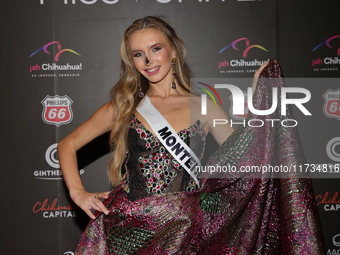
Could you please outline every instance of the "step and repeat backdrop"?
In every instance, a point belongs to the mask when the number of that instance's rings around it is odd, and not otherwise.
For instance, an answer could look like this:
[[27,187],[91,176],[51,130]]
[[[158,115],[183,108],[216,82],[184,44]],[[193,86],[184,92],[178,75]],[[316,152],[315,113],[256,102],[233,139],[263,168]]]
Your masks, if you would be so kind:
[[[75,128],[91,116],[94,111],[109,100],[109,92],[119,77],[120,63],[119,49],[124,30],[135,20],[148,15],[164,16],[176,30],[187,46],[189,64],[196,80],[202,81],[206,78],[226,79],[231,78],[250,78],[263,62],[276,57],[280,62],[289,86],[306,88],[311,94],[311,98],[305,106],[313,116],[305,116],[298,108],[295,115],[308,162],[313,165],[312,172],[315,196],[321,219],[328,254],[340,254],[340,174],[325,173],[340,168],[340,22],[338,12],[340,5],[338,0],[322,1],[318,0],[109,0],[4,0],[0,2],[1,38],[0,75],[1,152],[1,183],[0,187],[2,228],[0,241],[2,254],[73,255],[79,238],[89,219],[70,199],[62,176],[56,151],[57,143]],[[106,173],[109,150],[106,134],[79,150],[79,170],[86,188],[92,192],[108,191],[110,187]]]

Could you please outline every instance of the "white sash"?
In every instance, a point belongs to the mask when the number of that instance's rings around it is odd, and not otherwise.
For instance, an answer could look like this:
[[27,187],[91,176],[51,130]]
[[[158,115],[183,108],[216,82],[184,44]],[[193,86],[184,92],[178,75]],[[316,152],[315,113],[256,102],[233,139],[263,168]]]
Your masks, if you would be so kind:
[[190,175],[195,181],[199,187],[198,175],[200,171],[195,171],[196,166],[201,166],[200,161],[195,154],[184,141],[180,138],[172,127],[156,108],[152,104],[148,96],[146,94],[140,103],[137,108],[137,110],[149,124],[154,132],[156,132],[156,135],[165,148],[168,150],[177,161]]

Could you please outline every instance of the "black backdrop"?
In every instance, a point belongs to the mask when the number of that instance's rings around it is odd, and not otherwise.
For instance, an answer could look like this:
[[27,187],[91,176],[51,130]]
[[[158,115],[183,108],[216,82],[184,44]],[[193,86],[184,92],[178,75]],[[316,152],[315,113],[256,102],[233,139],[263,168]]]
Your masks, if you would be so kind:
[[[306,105],[314,115],[310,118],[296,114],[300,120],[299,127],[308,162],[320,164],[340,164],[340,109],[339,83],[340,71],[340,36],[338,12],[340,5],[338,0],[261,0],[52,0],[4,0],[0,2],[1,36],[0,87],[1,171],[2,175],[0,188],[2,229],[0,241],[2,254],[35,254],[50,255],[73,254],[78,238],[89,219],[71,203],[61,175],[55,148],[57,143],[107,101],[109,92],[119,75],[119,47],[123,32],[135,19],[148,15],[164,15],[186,43],[188,51],[188,62],[192,69],[195,77],[214,78],[237,77],[251,77],[261,61],[275,57],[280,60],[285,75],[312,92],[312,100]],[[336,175],[324,175],[313,180],[318,207],[321,217],[328,254],[340,254],[340,211],[339,180]],[[79,151],[79,166],[85,186],[90,191],[105,191],[111,188],[107,180],[106,168],[108,157],[107,136],[102,136]],[[236,40],[239,51],[229,47],[222,51],[225,47]],[[261,47],[254,47],[245,54],[246,42]],[[332,102],[335,109],[329,108]]]

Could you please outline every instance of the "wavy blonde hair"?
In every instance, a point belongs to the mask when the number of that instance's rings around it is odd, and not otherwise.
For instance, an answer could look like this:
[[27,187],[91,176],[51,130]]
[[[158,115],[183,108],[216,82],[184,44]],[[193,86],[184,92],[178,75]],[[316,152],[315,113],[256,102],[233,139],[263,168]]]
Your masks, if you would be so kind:
[[119,80],[115,86],[111,89],[111,101],[116,119],[110,135],[110,144],[113,150],[109,163],[109,177],[112,184],[117,185],[121,182],[122,178],[121,169],[124,163],[126,156],[127,144],[127,133],[131,115],[135,112],[137,106],[142,99],[139,95],[139,82],[142,89],[146,94],[149,88],[149,84],[146,78],[139,73],[134,66],[129,47],[129,39],[132,33],[145,29],[157,29],[163,33],[171,47],[175,50],[177,58],[176,63],[176,78],[177,84],[190,93],[190,72],[186,62],[186,51],[184,43],[177,35],[174,29],[160,17],[149,16],[144,18],[136,20],[132,25],[128,27],[124,34],[121,45],[121,71]]

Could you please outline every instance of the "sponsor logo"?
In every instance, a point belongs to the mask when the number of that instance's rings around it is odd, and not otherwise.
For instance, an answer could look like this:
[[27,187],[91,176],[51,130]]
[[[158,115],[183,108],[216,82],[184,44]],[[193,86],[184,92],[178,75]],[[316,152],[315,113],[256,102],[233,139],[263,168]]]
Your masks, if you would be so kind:
[[60,168],[59,161],[57,158],[57,143],[55,143],[48,147],[48,148],[45,153],[45,157],[46,161],[51,167],[56,168]]
[[[312,51],[314,51],[321,47],[321,46],[325,46],[324,45],[331,49],[335,49],[334,48],[331,44],[331,40],[332,41],[337,38],[340,38],[340,35],[337,35],[333,36],[327,39],[323,42],[316,46]],[[340,47],[336,49],[335,50],[338,56],[339,54],[340,56]]]
[[60,205],[58,202],[58,198],[55,198],[51,203],[50,200],[46,198],[42,201],[39,201],[34,204],[32,208],[32,212],[36,214],[41,214],[43,218],[63,218],[76,217],[76,215],[75,210],[79,208],[79,207],[72,202],[65,206],[66,205]]
[[330,212],[331,211],[340,211],[340,201],[339,192],[335,192],[334,194],[329,194],[329,192],[325,192],[324,194],[320,194],[316,196],[316,199],[317,205],[323,206],[324,211]]
[[[45,55],[49,55],[53,56],[53,60],[56,62],[50,63],[35,63],[29,66],[29,70],[32,77],[61,77],[80,76],[80,72],[83,68],[82,63],[59,63],[59,61],[64,60],[69,60],[70,57],[67,55],[80,57],[81,55],[73,49],[66,48],[62,48],[60,41],[53,41],[44,45],[33,52],[33,53],[28,57],[32,59],[43,58],[42,52]],[[54,55],[51,53],[53,51]]]
[[54,57],[55,61],[59,61],[60,57],[61,54],[65,52],[69,52],[79,56],[81,55],[75,51],[71,49],[62,49],[61,45],[59,41],[53,41],[46,44],[32,53],[29,57],[31,57],[35,55],[36,54],[41,51],[45,52],[45,53],[50,55],[51,54],[48,49],[49,46],[55,44],[57,45],[57,48],[58,50]]
[[219,54],[227,49],[231,47],[232,48],[237,51],[241,51],[240,50],[237,46],[237,44],[241,41],[245,41],[245,47],[242,54],[244,58],[247,57],[249,50],[254,49],[252,48],[257,48],[267,52],[269,51],[263,47],[259,45],[250,45],[250,42],[248,38],[239,38],[226,46],[219,51],[218,54]]
[[[340,234],[335,234],[332,239],[332,242],[335,247],[340,247]],[[327,249],[327,255],[340,255],[340,250],[339,248],[337,249]]]
[[251,44],[249,39],[246,36],[241,38],[237,39],[227,45],[221,49],[218,53],[219,55],[224,52],[228,52],[228,55],[232,55],[235,56],[240,55],[236,52],[240,52],[242,54],[242,58],[226,59],[218,62],[218,68],[220,71],[220,73],[252,73],[256,71],[258,67],[265,63],[269,59],[263,60],[258,60],[257,58],[253,59],[248,58],[256,56],[262,57],[264,52],[268,54],[269,50],[262,46],[257,44]]
[[332,240],[334,245],[335,246],[340,247],[340,234],[336,234],[333,238]]
[[50,145],[47,149],[45,153],[45,159],[47,163],[52,169],[44,170],[40,170],[34,171],[34,175],[37,179],[44,180],[59,180],[63,179],[61,170],[60,169],[59,161],[57,157],[57,143]]
[[[61,180],[63,179],[61,169],[60,171],[60,166],[59,161],[57,155],[57,147],[58,143],[54,143],[48,147],[45,153],[45,159],[47,163],[52,169],[44,170],[38,170],[34,171],[34,175],[37,179],[44,180]],[[85,172],[82,168],[80,171],[79,171],[81,175]]]
[[335,35],[331,37],[322,42],[315,46],[312,50],[312,52],[317,52],[314,54],[318,54],[317,58],[312,59],[312,60],[311,64],[315,72],[316,71],[339,71],[340,57],[340,47],[338,46],[340,42],[340,35]]
[[340,162],[340,154],[336,149],[337,146],[340,146],[340,137],[334,137],[327,143],[326,148],[326,152],[329,158],[336,162]]
[[325,101],[323,110],[325,115],[330,118],[335,118],[339,120],[340,120],[340,89],[332,90],[328,89],[326,92],[323,96]]
[[73,102],[67,95],[63,96],[59,96],[58,95],[54,96],[46,96],[41,102],[43,106],[42,118],[43,120],[46,124],[54,125],[58,127],[61,125],[70,123],[72,121],[73,117],[73,113],[71,107],[71,106]]

